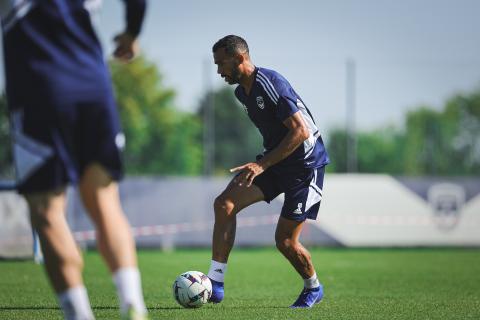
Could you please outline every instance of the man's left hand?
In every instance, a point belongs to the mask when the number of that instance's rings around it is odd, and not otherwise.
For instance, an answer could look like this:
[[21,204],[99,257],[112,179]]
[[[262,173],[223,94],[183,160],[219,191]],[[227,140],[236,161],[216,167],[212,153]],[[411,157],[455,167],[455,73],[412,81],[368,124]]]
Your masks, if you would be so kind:
[[234,181],[240,186],[246,185],[246,187],[250,187],[255,177],[259,175],[264,172],[265,169],[259,164],[255,162],[252,162],[230,169],[230,172],[239,172],[240,170],[240,174],[236,177]]

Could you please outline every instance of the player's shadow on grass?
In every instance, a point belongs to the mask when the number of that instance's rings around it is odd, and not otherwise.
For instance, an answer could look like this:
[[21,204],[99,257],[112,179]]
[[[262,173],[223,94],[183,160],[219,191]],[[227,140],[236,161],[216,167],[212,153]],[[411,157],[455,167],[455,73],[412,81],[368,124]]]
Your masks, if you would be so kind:
[[[60,310],[60,307],[56,306],[25,306],[13,307],[3,306],[5,307],[0,307],[0,310],[6,310],[4,311],[11,310]],[[118,307],[110,306],[99,306],[97,307],[92,307],[93,310],[112,310],[119,309]]]
[[255,309],[285,309],[294,310],[287,306],[248,306],[232,306],[228,305],[230,306],[224,306],[226,307],[222,309],[250,309],[248,310]]
[[185,308],[178,306],[179,307],[174,307],[162,306],[148,307],[147,305],[147,309],[150,310],[193,310],[196,308]]
[[[11,307],[5,306],[0,308],[0,310],[8,311],[21,310],[60,310],[59,306],[29,306]],[[148,310],[192,310],[192,309],[180,307],[180,306],[176,307],[160,306],[155,306],[153,307],[148,307]],[[249,306],[248,309],[289,309],[288,306]],[[92,310],[117,310],[120,309],[116,306],[92,306]],[[245,306],[228,306],[228,309],[245,309]],[[213,305],[211,308],[215,308]]]
[[[0,311],[12,311],[19,310],[17,311],[42,310],[60,310],[60,308],[55,306],[28,306],[10,307],[6,306],[4,307],[0,307]],[[158,306],[154,307],[148,307],[148,310],[174,310],[176,309],[181,310],[185,309],[187,308],[177,307],[165,307]],[[94,310],[119,310],[119,306],[92,306],[93,311]]]
[[43,306],[23,306],[21,307],[0,307],[0,310],[6,310],[4,311],[11,310],[58,310],[61,308],[52,306],[53,307]]
[[[253,309],[286,309],[293,310],[287,306],[235,306],[231,306],[229,305],[224,307],[220,306],[216,307],[217,306],[206,307],[202,307],[202,309],[213,309],[211,310],[218,308],[218,310],[233,309],[246,309],[244,308]],[[196,308],[171,307],[167,307],[157,306],[155,307],[147,307],[148,310],[196,310]]]

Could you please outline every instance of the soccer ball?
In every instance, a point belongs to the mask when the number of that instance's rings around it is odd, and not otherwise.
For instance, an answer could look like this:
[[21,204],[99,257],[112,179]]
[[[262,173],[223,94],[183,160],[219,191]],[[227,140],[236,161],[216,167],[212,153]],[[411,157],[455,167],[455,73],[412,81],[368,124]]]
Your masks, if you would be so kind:
[[210,280],[204,273],[197,271],[187,271],[176,278],[173,284],[173,294],[176,301],[182,306],[188,308],[197,308],[208,302],[209,299],[212,293],[212,285]]

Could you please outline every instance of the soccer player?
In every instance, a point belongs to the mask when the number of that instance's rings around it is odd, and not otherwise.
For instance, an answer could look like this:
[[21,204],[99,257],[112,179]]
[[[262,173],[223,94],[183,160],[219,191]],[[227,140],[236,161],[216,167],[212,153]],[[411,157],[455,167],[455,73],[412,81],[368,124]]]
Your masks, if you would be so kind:
[[250,58],[248,44],[239,36],[229,35],[216,42],[213,47],[214,62],[217,66],[217,72],[228,84],[239,84],[235,91],[236,98],[243,104],[248,115],[263,137],[264,152],[255,161],[231,169],[236,175],[223,192],[214,201],[215,220],[212,249],[212,261],[208,276],[212,281],[213,291],[210,301],[216,303],[222,302],[224,295],[224,278],[227,267],[227,261],[234,242],[236,227],[236,215],[244,208],[252,204],[263,200],[269,202],[281,193],[285,193],[285,199],[275,233],[276,246],[304,280],[304,287],[298,298],[290,307],[295,308],[310,308],[323,298],[323,288],[318,279],[309,253],[300,243],[299,238],[306,219],[316,219],[322,194],[324,167],[329,161],[322,139],[311,114],[300,97],[285,78],[275,71],[255,66]]
[[[122,319],[147,319],[147,312],[143,297],[134,241],[129,225],[120,204],[117,182],[122,176],[121,150],[125,144],[114,99],[109,72],[104,61],[100,44],[96,36],[84,0],[26,0],[20,1],[0,0],[0,11],[2,22],[7,96],[11,120],[18,191],[25,196],[29,206],[32,227],[38,232],[44,256],[45,269],[66,319],[95,319],[82,278],[83,260],[65,218],[66,200],[66,186],[71,183],[77,185],[84,204],[96,227],[98,248],[112,273],[119,299]],[[126,29],[115,38],[116,46],[114,56],[123,61],[131,60],[138,51],[137,37],[140,31],[146,6],[145,0],[126,0]]]

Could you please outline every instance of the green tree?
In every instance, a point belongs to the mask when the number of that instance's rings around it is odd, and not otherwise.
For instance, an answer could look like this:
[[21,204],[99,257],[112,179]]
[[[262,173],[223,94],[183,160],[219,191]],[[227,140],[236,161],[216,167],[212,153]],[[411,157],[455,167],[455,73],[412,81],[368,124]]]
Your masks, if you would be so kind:
[[[393,128],[379,129],[357,133],[357,155],[359,172],[382,173],[412,175],[480,175],[480,89],[477,90],[467,94],[458,94],[447,101],[443,110],[438,111],[428,106],[419,106],[406,114],[404,131]],[[327,149],[332,161],[330,168],[337,172],[346,172],[346,132],[342,129],[335,129],[329,133]]]
[[125,154],[126,172],[132,174],[173,174],[177,175],[192,174],[200,174],[202,166],[202,150],[198,143],[201,135],[201,121],[196,115],[178,111],[174,105],[175,93],[173,89],[165,88],[162,75],[154,64],[143,57],[140,57],[129,64],[122,64],[111,61],[110,65],[117,103],[119,107],[123,129],[127,139]]
[[456,95],[447,101],[442,117],[442,127],[444,132],[444,136],[449,146],[447,160],[445,166],[445,172],[447,170],[453,174],[476,174],[480,174],[480,88],[469,94]]
[[[356,137],[357,141],[357,162],[358,172],[379,173],[385,173],[398,174],[402,172],[403,168],[401,159],[403,155],[404,138],[402,133],[398,131],[393,127],[388,127],[367,132],[358,132]],[[337,128],[331,131],[328,137],[327,150],[332,163],[326,168],[331,172],[347,172],[347,134],[345,130]]]
[[441,113],[424,106],[408,113],[406,117],[406,140],[404,160],[405,164],[405,173],[409,175],[436,175],[442,173],[442,169],[444,160],[440,157],[448,157],[446,140],[443,138]]
[[404,135],[393,127],[388,127],[368,132],[364,132],[360,133],[357,139],[358,143],[358,156],[357,154],[358,168],[359,172],[380,173],[401,174],[404,168],[402,159],[404,144]]
[[328,172],[335,172],[342,173],[347,172],[347,132],[343,129],[336,128],[330,131],[328,135],[327,143],[326,148],[330,159],[330,163],[327,167]]
[[458,94],[447,101],[442,111],[434,111],[430,108],[424,107],[411,112],[407,115],[406,128],[406,173],[414,175],[422,174],[435,175],[465,175],[480,174],[480,89],[468,94]]
[[[222,88],[212,92],[213,96],[214,113],[214,140],[215,146],[214,151],[215,171],[218,173],[224,173],[231,168],[248,162],[255,161],[255,156],[261,153],[263,149],[261,136],[257,129],[253,124],[242,106],[235,97],[233,91],[230,87],[222,87]],[[198,115],[203,118],[205,112],[210,100],[207,92],[201,100],[198,109]]]

